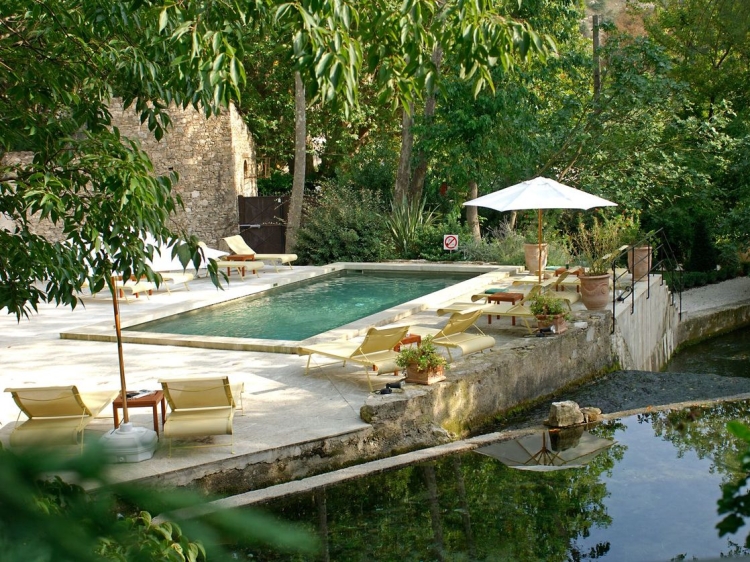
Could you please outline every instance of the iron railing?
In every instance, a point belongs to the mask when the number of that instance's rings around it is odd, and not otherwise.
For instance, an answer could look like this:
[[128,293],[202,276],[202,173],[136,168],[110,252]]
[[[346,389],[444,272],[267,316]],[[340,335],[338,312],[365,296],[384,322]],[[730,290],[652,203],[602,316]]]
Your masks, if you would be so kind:
[[646,299],[651,297],[651,274],[661,274],[661,285],[665,284],[665,277],[669,276],[669,282],[671,305],[678,307],[679,318],[682,319],[682,291],[683,285],[682,270],[666,237],[663,228],[649,233],[632,245],[623,246],[614,254],[610,263],[613,283],[612,312],[612,324],[611,333],[615,332],[616,318],[616,303],[630,300],[631,315],[635,312],[635,283],[645,278],[647,282]]

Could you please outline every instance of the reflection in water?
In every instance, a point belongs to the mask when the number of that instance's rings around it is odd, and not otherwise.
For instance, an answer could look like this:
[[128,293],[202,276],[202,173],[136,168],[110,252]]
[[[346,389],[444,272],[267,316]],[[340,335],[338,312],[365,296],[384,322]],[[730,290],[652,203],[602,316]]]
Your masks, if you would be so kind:
[[665,370],[669,372],[675,372],[713,374],[730,377],[750,378],[750,328],[746,328],[716,337],[686,348],[674,356],[667,366]]
[[[646,414],[603,423],[589,430],[598,438],[616,441],[580,468],[547,472],[516,471],[493,458],[471,452],[338,485],[316,493],[289,498],[266,505],[266,509],[285,519],[299,522],[325,538],[319,560],[451,560],[572,561],[598,559],[612,561],[693,559],[741,553],[746,529],[734,536],[719,538],[715,526],[719,519],[716,508],[721,483],[736,477],[736,459],[740,446],[725,430],[726,420],[747,417],[748,404],[734,403],[708,408]],[[252,555],[254,560],[290,560],[289,555],[254,548],[239,555]]]

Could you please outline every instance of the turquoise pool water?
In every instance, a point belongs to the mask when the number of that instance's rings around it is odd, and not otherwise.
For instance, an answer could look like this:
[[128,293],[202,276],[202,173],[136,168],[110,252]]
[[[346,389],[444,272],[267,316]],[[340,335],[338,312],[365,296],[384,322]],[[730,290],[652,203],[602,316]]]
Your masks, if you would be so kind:
[[345,271],[313,281],[273,290],[263,297],[249,297],[131,327],[129,330],[163,333],[299,341],[472,278],[475,274],[442,273],[436,274]]
[[[320,557],[305,560],[369,560],[428,561],[435,560],[561,562],[595,559],[612,562],[692,560],[749,553],[743,546],[748,530],[745,526],[734,536],[719,537],[717,506],[722,484],[737,478],[737,457],[742,446],[725,432],[728,419],[747,419],[749,404],[740,402],[682,411],[643,414],[601,424],[590,432],[616,442],[583,467],[551,472],[530,472],[513,469],[493,458],[472,452],[373,476],[267,504],[263,509],[285,520],[297,522],[322,539]],[[237,545],[238,556],[261,560],[288,560],[287,554]]]

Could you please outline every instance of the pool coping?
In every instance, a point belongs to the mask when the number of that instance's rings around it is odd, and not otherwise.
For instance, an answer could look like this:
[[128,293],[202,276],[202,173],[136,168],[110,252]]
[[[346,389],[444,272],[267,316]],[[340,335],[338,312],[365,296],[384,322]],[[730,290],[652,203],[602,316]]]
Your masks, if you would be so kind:
[[[486,286],[503,281],[522,270],[523,266],[507,266],[483,264],[391,262],[373,263],[339,262],[309,270],[292,269],[281,276],[273,276],[273,282],[243,285],[230,294],[223,291],[217,291],[209,296],[178,303],[168,304],[160,308],[132,316],[121,324],[122,343],[128,343],[242,351],[255,351],[288,354],[296,354],[300,346],[330,341],[351,339],[362,335],[371,327],[396,323],[412,315],[440,305]],[[480,274],[473,278],[333,329],[302,340],[277,340],[142,332],[128,329],[140,324],[253,295],[260,296],[281,287],[345,270],[362,271],[386,271],[419,272],[467,272]],[[117,341],[113,322],[106,321],[74,328],[60,332],[60,339],[111,342]]]

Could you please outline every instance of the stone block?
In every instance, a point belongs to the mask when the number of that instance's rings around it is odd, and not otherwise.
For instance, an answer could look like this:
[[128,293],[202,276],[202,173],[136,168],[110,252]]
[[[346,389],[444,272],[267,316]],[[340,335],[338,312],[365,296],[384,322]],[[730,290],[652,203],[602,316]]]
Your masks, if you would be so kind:
[[563,401],[561,402],[553,402],[551,406],[547,424],[553,427],[566,427],[584,423],[584,415],[576,402],[572,401]]

